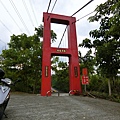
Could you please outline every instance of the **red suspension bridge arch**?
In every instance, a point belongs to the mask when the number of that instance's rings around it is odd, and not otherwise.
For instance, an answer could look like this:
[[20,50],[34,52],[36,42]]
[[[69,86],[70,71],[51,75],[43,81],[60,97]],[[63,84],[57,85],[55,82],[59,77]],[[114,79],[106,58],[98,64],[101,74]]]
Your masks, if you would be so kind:
[[[44,28],[43,35],[43,49],[42,66],[42,73],[41,90],[41,96],[46,96],[47,92],[51,90],[51,57],[54,56],[68,56],[69,58],[69,90],[72,91],[78,91],[80,93],[82,92],[81,88],[80,75],[80,70],[78,58],[78,50],[77,43],[76,30],[75,21],[76,21],[75,17],[66,16],[62,15],[47,13],[43,13]],[[51,27],[51,23],[54,23],[68,25],[68,48],[61,48],[51,47],[51,31],[50,33]],[[49,96],[51,95],[50,93]]]

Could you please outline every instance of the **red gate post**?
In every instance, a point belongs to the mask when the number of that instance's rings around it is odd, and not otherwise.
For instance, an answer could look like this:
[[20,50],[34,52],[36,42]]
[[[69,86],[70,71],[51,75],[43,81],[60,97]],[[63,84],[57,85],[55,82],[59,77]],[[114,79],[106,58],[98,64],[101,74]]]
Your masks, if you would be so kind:
[[[76,30],[75,23],[73,23],[77,20],[73,17],[61,15],[48,13],[44,13],[43,16],[44,26],[43,43],[43,48],[42,65],[42,74],[41,91],[41,96],[46,96],[46,95],[48,92],[48,91],[51,91],[51,56],[68,56],[69,58],[69,75],[70,91],[74,90],[79,91],[80,94],[82,92],[81,88],[80,77],[80,73],[78,57],[78,50],[77,43]],[[51,27],[50,23],[54,23],[68,25],[68,48],[59,48],[51,47],[51,38],[50,33]],[[51,94],[51,92],[49,92],[49,93],[48,96],[52,95]]]

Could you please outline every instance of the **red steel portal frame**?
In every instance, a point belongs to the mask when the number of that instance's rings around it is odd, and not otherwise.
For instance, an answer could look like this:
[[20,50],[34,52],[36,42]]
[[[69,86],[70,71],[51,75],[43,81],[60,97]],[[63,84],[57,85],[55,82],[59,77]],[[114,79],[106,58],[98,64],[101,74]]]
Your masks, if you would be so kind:
[[[80,70],[78,58],[77,38],[76,35],[76,27],[74,22],[76,21],[76,18],[74,17],[67,16],[55,14],[47,13],[43,13],[44,28],[43,39],[43,49],[42,66],[42,74],[41,91],[41,96],[47,96],[45,95],[49,92],[47,91],[51,91],[51,57],[54,56],[68,56],[69,58],[69,88],[71,92],[71,94],[74,94],[74,91],[78,91],[80,93],[82,92],[81,88],[80,75]],[[68,48],[61,48],[51,47],[51,31],[50,33],[51,27],[51,23],[54,23],[68,25]],[[50,92],[48,96],[51,96],[51,94]]]

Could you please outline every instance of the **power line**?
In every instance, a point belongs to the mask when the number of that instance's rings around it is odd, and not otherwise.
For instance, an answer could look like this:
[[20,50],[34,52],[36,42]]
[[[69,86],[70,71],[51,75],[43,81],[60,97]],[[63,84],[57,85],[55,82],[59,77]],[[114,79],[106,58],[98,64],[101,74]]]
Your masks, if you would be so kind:
[[38,23],[36,17],[32,4],[31,0],[29,0],[30,5],[32,9],[33,14],[37,25],[38,25]]
[[48,7],[47,12],[48,13],[50,7],[51,1],[51,0],[49,2],[49,3]]
[[15,20],[9,12],[5,6],[2,2],[1,0],[0,1],[1,3],[4,8],[12,19],[17,26],[20,30],[22,32],[21,28],[19,26]]
[[[80,11],[92,2],[95,0],[90,0],[90,1],[78,10],[73,14],[72,13],[71,17],[78,13]],[[62,37],[60,41],[60,44],[57,46],[59,47],[62,41],[65,34],[66,30],[68,26],[68,24],[64,31]]]
[[30,32],[27,27],[19,12],[16,7],[13,1],[11,0],[9,0],[11,4],[19,18],[21,22],[25,28],[28,33],[30,34]]
[[12,34],[13,34],[7,26],[0,20],[0,21],[5,28]]
[[34,24],[30,14],[27,6],[24,0],[22,0],[23,2],[24,8],[25,8],[29,18],[33,27],[34,27]]

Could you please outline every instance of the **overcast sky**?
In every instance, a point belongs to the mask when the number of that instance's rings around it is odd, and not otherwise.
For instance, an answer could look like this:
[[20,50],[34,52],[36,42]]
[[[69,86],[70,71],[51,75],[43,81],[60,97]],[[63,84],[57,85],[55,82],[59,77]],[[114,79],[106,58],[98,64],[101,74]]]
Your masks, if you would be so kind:
[[[10,40],[10,36],[14,35],[12,34],[19,35],[23,33],[27,34],[29,36],[33,35],[35,33],[34,28],[40,26],[38,25],[43,24],[42,20],[43,16],[43,12],[46,12],[48,7],[49,1],[50,0],[0,0],[0,54],[3,49],[7,48],[7,42],[8,44]],[[53,13],[58,14],[70,16],[74,13],[84,5],[91,0],[57,0],[56,6],[55,7],[53,11]],[[82,42],[83,39],[88,38],[89,38],[89,31],[94,29],[98,28],[99,24],[97,23],[89,23],[87,19],[88,19],[89,16],[82,19],[76,23],[77,36],[77,40],[78,44]],[[107,0],[95,0],[74,16],[77,20],[78,19],[93,11],[100,3],[103,3]],[[65,26],[64,25],[60,25],[52,24],[51,27],[57,34],[58,38],[56,44],[55,42],[55,46],[60,43],[59,42],[61,38],[64,31]],[[56,0],[52,0],[52,1],[49,12],[50,12],[52,8],[55,1]],[[66,34],[63,41],[67,41],[67,34]],[[83,51],[83,55],[85,53],[84,49]],[[61,43],[64,44],[66,44],[66,42]],[[95,13],[91,14],[92,15]]]

